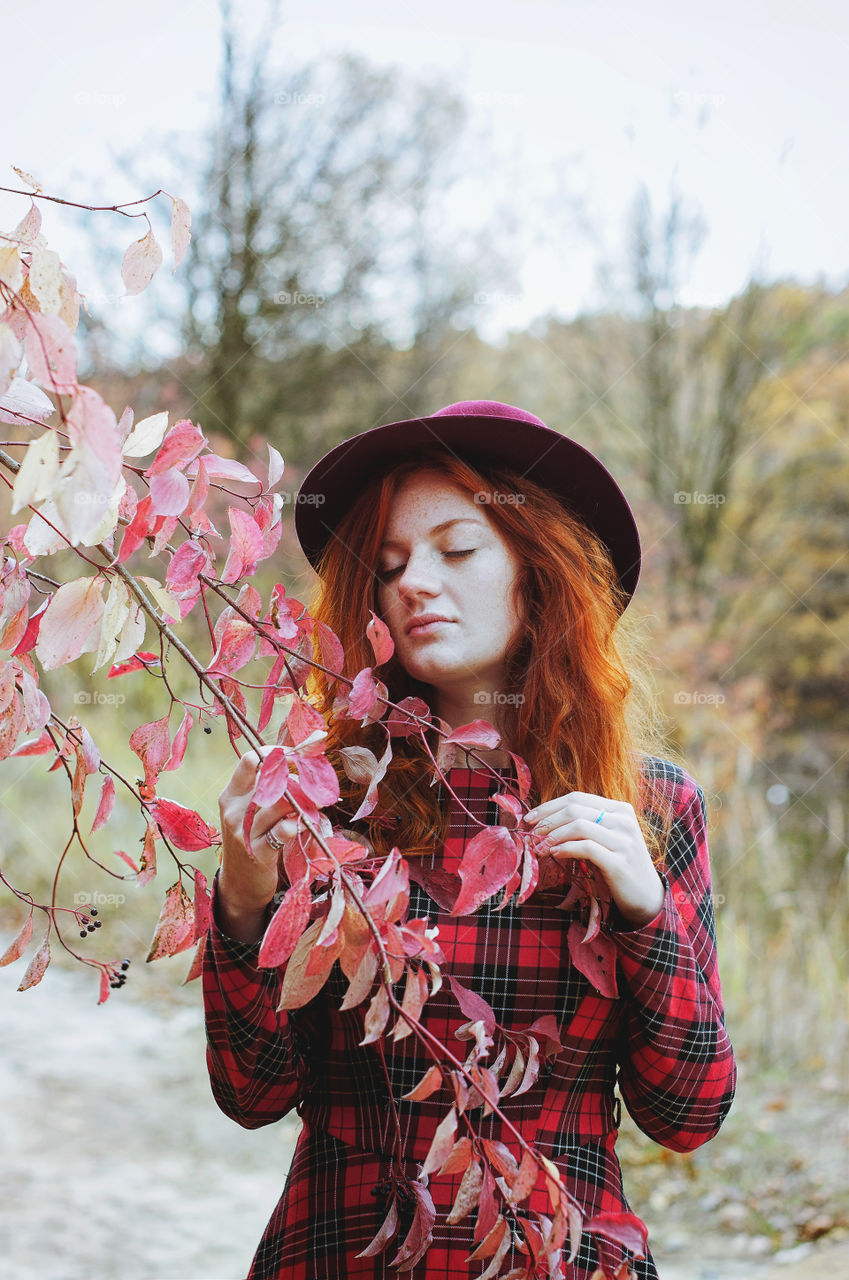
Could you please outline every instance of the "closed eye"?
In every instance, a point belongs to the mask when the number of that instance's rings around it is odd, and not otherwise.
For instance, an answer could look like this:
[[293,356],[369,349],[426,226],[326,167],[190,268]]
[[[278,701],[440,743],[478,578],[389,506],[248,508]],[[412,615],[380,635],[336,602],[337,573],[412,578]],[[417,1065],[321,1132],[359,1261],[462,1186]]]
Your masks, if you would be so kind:
[[[382,572],[379,576],[383,581],[389,581],[398,574],[402,572],[405,567],[404,564]],[[458,551],[448,551],[441,553],[448,558],[457,558],[471,556],[477,548]]]

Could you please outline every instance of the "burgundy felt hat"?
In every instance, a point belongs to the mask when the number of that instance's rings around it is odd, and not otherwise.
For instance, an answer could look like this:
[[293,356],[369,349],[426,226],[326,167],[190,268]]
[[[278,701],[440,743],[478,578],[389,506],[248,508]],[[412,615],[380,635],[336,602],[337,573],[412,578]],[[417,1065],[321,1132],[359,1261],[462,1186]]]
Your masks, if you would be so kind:
[[336,445],[310,469],[297,492],[294,515],[295,531],[305,555],[316,570],[322,553],[335,528],[365,484],[390,465],[416,454],[424,445],[438,444],[475,465],[507,467],[547,489],[593,530],[609,550],[628,603],[636,588],[641,566],[640,538],[634,517],[622,490],[602,463],[582,445],[545,425],[538,417],[522,409],[492,400],[456,402],[425,417],[376,426]]

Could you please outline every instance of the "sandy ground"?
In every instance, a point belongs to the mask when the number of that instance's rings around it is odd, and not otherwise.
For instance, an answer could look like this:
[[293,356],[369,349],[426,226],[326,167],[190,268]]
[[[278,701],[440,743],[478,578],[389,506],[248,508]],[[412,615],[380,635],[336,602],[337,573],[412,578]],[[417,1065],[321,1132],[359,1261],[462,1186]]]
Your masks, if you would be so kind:
[[[97,1008],[89,976],[52,967],[39,987],[22,994],[15,990],[23,970],[16,964],[0,971],[0,1004],[4,1049],[0,1065],[0,1277],[11,1280],[242,1280],[268,1217],[282,1189],[298,1125],[296,1117],[253,1132],[242,1129],[218,1112],[206,1076],[200,990],[195,983],[196,1005],[178,999],[156,1006],[133,999],[130,983]],[[703,1245],[678,1236],[667,1253],[654,1246],[662,1280],[801,1280],[849,1276],[849,1242],[798,1245],[773,1258],[721,1258],[721,1234]]]

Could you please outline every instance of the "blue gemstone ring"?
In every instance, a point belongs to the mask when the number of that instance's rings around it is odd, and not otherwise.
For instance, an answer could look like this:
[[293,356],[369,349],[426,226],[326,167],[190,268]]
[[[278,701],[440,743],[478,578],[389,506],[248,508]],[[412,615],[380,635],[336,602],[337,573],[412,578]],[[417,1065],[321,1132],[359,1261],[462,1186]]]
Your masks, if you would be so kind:
[[606,811],[602,810],[598,817],[594,821],[596,823],[600,823],[605,815]]

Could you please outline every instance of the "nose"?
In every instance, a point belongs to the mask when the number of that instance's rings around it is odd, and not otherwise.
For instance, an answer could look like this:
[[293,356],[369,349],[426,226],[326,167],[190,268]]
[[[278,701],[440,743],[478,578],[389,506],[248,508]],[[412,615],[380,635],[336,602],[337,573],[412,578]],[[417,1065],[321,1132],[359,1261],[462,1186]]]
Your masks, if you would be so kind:
[[404,597],[413,597],[421,593],[428,594],[438,594],[440,587],[440,583],[436,563],[432,557],[411,555],[401,574],[396,578],[396,585],[400,595]]

